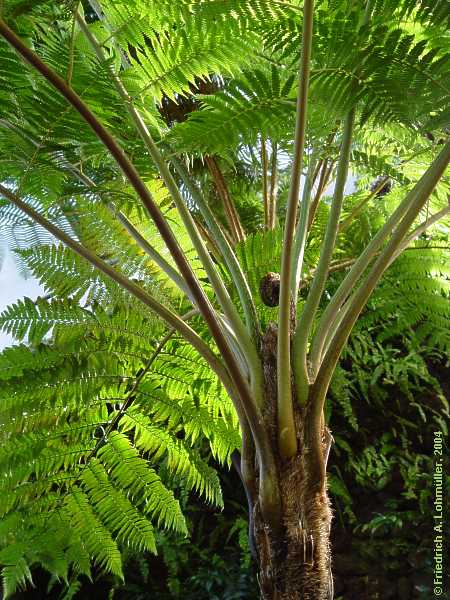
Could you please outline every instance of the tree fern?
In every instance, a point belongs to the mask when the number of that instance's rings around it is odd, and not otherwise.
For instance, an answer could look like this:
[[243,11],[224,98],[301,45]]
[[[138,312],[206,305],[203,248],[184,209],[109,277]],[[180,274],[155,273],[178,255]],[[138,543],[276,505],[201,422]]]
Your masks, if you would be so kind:
[[[80,4],[3,0],[0,24],[0,148],[0,220],[8,231],[8,243],[45,289],[45,298],[19,301],[0,316],[0,326],[23,344],[0,355],[0,473],[1,551],[6,594],[28,583],[33,567],[41,565],[65,583],[69,597],[79,575],[91,576],[91,563],[121,579],[123,547],[155,552],[154,526],[188,534],[179,498],[194,490],[210,503],[222,506],[219,482],[207,459],[239,464],[252,518],[249,543],[257,542],[262,596],[325,597],[331,595],[326,467],[332,438],[324,416],[337,409],[354,430],[363,427],[354,400],[373,392],[376,403],[384,399],[379,380],[398,385],[416,418],[441,424],[445,409],[424,408],[411,394],[429,387],[442,398],[426,362],[448,348],[447,220],[441,230],[435,223],[448,212],[448,43],[443,2],[378,0],[365,4],[335,0],[294,2],[257,0],[93,1],[86,21]],[[351,465],[360,482],[370,474],[383,480],[394,463],[387,435],[369,446]],[[375,178],[388,176],[396,182],[389,192],[364,196]],[[245,231],[258,200],[267,215],[276,205],[279,227],[257,216]],[[357,193],[343,199],[345,173],[357,179]],[[307,167],[311,190],[302,192],[301,226],[297,224],[297,205]],[[305,261],[297,265],[289,250],[306,242]],[[220,193],[204,192],[212,180],[204,166],[216,164],[214,183]],[[339,497],[348,501],[344,478],[331,480]],[[260,292],[261,279],[273,286],[270,303]],[[227,199],[230,224],[214,202]],[[403,354],[397,346],[398,337],[409,350]],[[341,439],[339,448],[348,453],[349,443]],[[355,365],[350,375],[345,358]]]

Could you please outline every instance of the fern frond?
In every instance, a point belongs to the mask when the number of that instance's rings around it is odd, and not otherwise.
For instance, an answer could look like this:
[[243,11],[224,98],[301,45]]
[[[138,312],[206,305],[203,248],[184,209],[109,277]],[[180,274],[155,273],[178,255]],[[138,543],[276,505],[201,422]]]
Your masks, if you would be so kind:
[[123,579],[121,555],[117,545],[106,527],[101,522],[94,512],[86,494],[79,488],[74,487],[66,499],[64,509],[67,525],[76,528],[77,532],[86,548],[100,566]]
[[98,456],[112,480],[126,492],[129,498],[140,505],[144,514],[148,514],[157,519],[158,525],[171,528],[181,533],[187,533],[185,521],[178,502],[174,497],[172,492],[165,487],[156,472],[149,467],[147,461],[143,459],[131,444],[126,436],[118,432],[112,432],[107,443],[98,451]]
[[28,583],[32,583],[32,576],[27,562],[24,556],[25,548],[23,544],[14,544],[0,551],[0,564],[4,565],[2,569],[3,589],[3,593],[6,598],[10,597],[17,589],[24,589]]
[[182,28],[178,28],[174,33],[167,31],[151,37],[151,46],[147,45],[145,50],[139,51],[132,69],[124,74],[124,84],[131,77],[134,87],[139,80],[141,88],[135,95],[149,95],[159,103],[163,96],[172,99],[189,92],[192,86],[200,80],[209,79],[212,74],[232,75],[239,72],[244,65],[249,63],[257,45],[257,37],[253,34],[240,32],[238,27],[232,27],[233,20],[229,22],[226,28],[220,23],[203,21],[199,23],[189,19]]
[[248,71],[241,77],[230,81],[225,89],[211,96],[201,97],[201,110],[191,113],[187,121],[176,126],[169,136],[169,140],[182,151],[201,151],[205,153],[217,153],[227,148],[234,149],[240,144],[246,143],[254,144],[259,135],[272,139],[278,139],[288,123],[292,123],[295,110],[295,103],[286,99],[294,83],[294,76],[288,76],[280,82],[278,73],[274,70],[266,74],[263,70]]
[[91,459],[88,468],[83,471],[82,478],[83,485],[96,512],[109,531],[116,537],[118,542],[130,545],[139,551],[146,550],[156,554],[155,540],[152,527],[150,523],[121,492],[113,488],[103,467],[97,459]]
[[186,448],[182,441],[163,429],[152,425],[149,418],[134,411],[130,411],[120,419],[120,429],[124,432],[133,431],[136,446],[150,455],[154,461],[166,456],[167,465],[170,473],[182,478],[187,489],[194,489],[205,496],[208,501],[217,506],[223,507],[221,491],[217,473],[203,461],[195,450]]
[[56,324],[65,324],[93,321],[92,315],[73,300],[63,300],[55,299],[50,301],[40,298],[33,300],[26,297],[7,307],[0,315],[0,328],[11,335],[17,340],[26,340],[30,343],[40,343]]

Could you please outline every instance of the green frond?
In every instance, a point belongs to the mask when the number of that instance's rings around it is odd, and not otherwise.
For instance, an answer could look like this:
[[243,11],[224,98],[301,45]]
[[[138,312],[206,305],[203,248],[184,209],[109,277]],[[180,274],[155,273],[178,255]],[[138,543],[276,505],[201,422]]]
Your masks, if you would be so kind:
[[89,292],[91,297],[100,300],[108,297],[108,292],[114,285],[104,277],[98,274],[93,267],[84,260],[62,245],[43,246],[33,249],[17,251],[31,272],[39,281],[47,291],[63,297],[72,296],[76,301]]
[[[193,246],[190,238],[177,211],[173,205],[167,190],[161,181],[155,180],[149,183],[149,187],[155,200],[159,205],[179,244],[189,260],[194,271],[199,279],[203,280],[206,276],[202,265]],[[148,218],[143,218],[141,214],[137,211],[133,209],[127,213],[129,219],[138,231],[146,240],[150,240],[152,247],[162,255],[173,268],[178,269],[172,257],[167,251],[165,244],[155,226]],[[168,282],[166,274],[160,273],[154,277],[159,281],[163,280],[173,295],[176,288],[172,283]],[[125,240],[129,245],[131,241],[128,236]]]
[[31,550],[28,554],[29,558],[39,563],[58,580],[67,583],[69,572],[69,561],[67,555],[68,538],[67,531],[64,531],[60,524],[56,527],[46,528],[44,523],[30,531]]
[[367,171],[375,178],[383,174],[383,176],[388,176],[397,182],[402,185],[408,185],[410,182],[409,178],[397,167],[392,164],[392,157],[390,161],[386,160],[385,156],[380,155],[379,149],[376,153],[374,148],[374,154],[369,154],[360,150],[354,150],[352,154],[353,161],[357,168],[363,166],[365,171]]
[[[127,309],[119,308],[109,316],[98,307],[92,308],[84,327],[89,334],[85,339],[80,331],[64,347],[62,334],[49,346],[41,344],[33,348],[22,346],[6,349],[0,357],[4,382],[0,398],[0,421],[2,425],[3,444],[0,453],[0,511],[3,525],[0,529],[0,548],[10,546],[11,534],[18,535],[22,527],[29,528],[21,536],[27,549],[23,559],[29,568],[38,563],[63,579],[69,565],[78,573],[88,573],[90,559],[106,570],[120,575],[120,550],[129,544],[137,550],[156,551],[151,519],[160,526],[186,535],[186,526],[178,501],[154,469],[160,468],[169,474],[169,483],[196,491],[217,506],[223,505],[217,473],[207,464],[193,445],[196,440],[206,438],[223,461],[239,443],[239,436],[231,414],[222,407],[223,415],[208,398],[216,395],[210,385],[215,380],[198,356],[177,339],[168,344],[168,355],[158,357],[154,364],[158,372],[149,371],[135,391],[136,405],[120,418],[119,428],[128,435],[113,430],[105,437],[106,429],[128,396],[134,380],[128,376],[130,369],[138,373],[145,363],[144,357],[135,358],[132,351],[139,352],[141,337],[113,327],[110,331],[117,336],[113,342],[106,330],[99,333],[108,320],[120,322]],[[191,426],[188,413],[183,414],[183,404],[176,395],[169,399],[164,383],[173,395],[174,390],[188,400],[200,402],[202,412],[197,425]],[[57,529],[61,516],[76,524],[76,534],[65,549],[59,549]],[[48,556],[36,546],[34,539],[45,523],[52,541]],[[173,387],[168,356],[178,352],[181,360],[177,385]],[[156,330],[150,328],[145,347],[150,354],[157,344]],[[142,323],[142,316],[130,314],[130,327],[138,329]],[[20,574],[22,564],[20,556],[15,563],[1,565]],[[145,391],[152,389],[160,403],[150,403]],[[75,327],[68,318],[59,325],[61,331]],[[59,308],[69,318],[71,305],[66,303]],[[186,442],[177,438],[177,433],[186,427]],[[166,431],[159,427],[167,418],[172,426]],[[86,315],[82,312],[74,316],[82,323]],[[88,529],[94,532],[90,538],[83,535]],[[143,405],[148,416],[140,411]],[[86,517],[81,527],[82,514]]]
[[[52,236],[40,226],[24,217],[22,211],[4,200],[0,200],[0,230],[4,239],[2,243],[6,246],[16,250],[45,245],[52,243]],[[64,214],[59,207],[47,207],[42,203],[37,201],[33,202],[28,201],[34,209],[41,211],[45,210],[48,219],[69,235],[73,235],[73,229]],[[21,267],[19,254],[15,254],[15,258]],[[51,173],[47,175],[55,181]],[[0,130],[0,143],[2,143],[1,136],[1,127]],[[56,189],[60,189],[58,184]]]
[[386,9],[386,4],[391,6],[391,10],[396,8],[403,17],[411,16],[418,21],[424,23],[429,23],[433,25],[445,26],[450,20],[448,12],[448,0],[408,0],[401,3],[397,3],[390,0],[378,0],[377,4],[381,6],[378,7],[379,12]]
[[117,541],[125,545],[129,545],[139,551],[146,550],[156,554],[155,540],[151,524],[135,507],[126,496],[112,486],[105,470],[98,460],[93,459],[83,472],[81,477],[84,487],[97,514],[110,532],[116,537]]
[[[335,9],[329,6],[319,8],[314,38],[311,78],[311,100],[327,98],[327,106],[338,119],[353,106],[358,105],[363,123],[369,118],[377,122],[400,122],[406,124],[421,123],[430,110],[435,110],[440,119],[448,114],[447,100],[449,87],[447,46],[443,38],[430,50],[428,42],[419,34],[406,32],[407,27],[396,26],[397,20],[393,17],[390,22],[386,15],[383,2],[375,2],[370,28],[360,28],[361,9],[358,5],[337,3]],[[289,66],[297,62],[300,50],[301,29],[298,19],[288,16],[265,27],[265,45],[274,51],[274,58]],[[404,3],[397,3],[397,7],[400,11]],[[408,102],[403,101],[407,95]]]
[[260,23],[266,20],[274,20],[285,14],[291,14],[296,12],[294,6],[280,0],[257,0],[252,2],[248,0],[181,0],[177,2],[171,2],[167,0],[154,0],[150,1],[136,0],[132,2],[121,1],[104,1],[102,5],[108,23],[111,27],[110,35],[114,37],[120,44],[131,43],[144,48],[148,38],[152,39],[155,33],[170,33],[171,25],[177,23],[178,30],[186,31],[195,26],[199,28],[203,26],[207,31],[217,23],[222,26],[219,35],[226,31],[235,31],[239,28],[242,33],[248,30],[257,30]]
[[258,313],[265,327],[269,321],[275,321],[277,318],[277,308],[271,308],[263,304],[260,294],[260,285],[261,281],[266,274],[270,272],[280,273],[281,257],[283,231],[281,226],[269,231],[260,231],[248,236],[246,240],[238,245],[236,249],[237,256],[248,281],[254,299],[257,304]]
[[407,251],[397,259],[387,272],[385,278],[370,304],[370,313],[363,315],[361,324],[367,326],[373,320],[382,318],[391,321],[389,328],[379,334],[380,342],[393,338],[401,332],[427,323],[433,325],[433,329],[436,334],[442,331],[448,331],[450,324],[450,296],[448,251],[430,248],[419,251]]
[[[163,424],[171,431],[178,431],[181,427],[187,439],[192,445],[204,437],[208,440],[214,457],[222,463],[229,462],[231,453],[240,446],[240,436],[232,407],[220,406],[221,412],[217,413],[218,403],[208,402],[208,397],[201,395],[194,398],[189,394],[182,396],[168,394],[161,388],[156,380],[147,379],[139,388],[136,403],[139,407],[140,411],[151,416],[152,422]],[[213,394],[213,399],[224,398],[223,392],[219,389],[217,395]]]
[[204,21],[197,22],[192,19],[184,23],[184,27],[178,28],[174,31],[167,30],[157,35],[151,35],[151,47],[147,44],[144,50],[139,50],[131,68],[122,75],[125,86],[130,80],[134,88],[139,88],[133,95],[154,98],[159,104],[164,96],[170,99],[175,99],[180,95],[190,92],[190,88],[202,80],[207,81],[212,74],[232,75],[239,72],[242,67],[250,62],[258,41],[254,34],[241,32],[238,26],[233,27],[232,19],[226,28],[220,23]]
[[282,0],[196,0],[193,2],[189,2],[189,10],[194,16],[194,18],[200,18],[204,20],[213,18],[217,19],[228,20],[235,19],[255,28],[265,21],[275,20],[287,15],[298,14],[299,10],[294,3],[289,3]]
[[3,591],[5,598],[9,597],[18,589],[22,589],[26,587],[27,583],[32,583],[32,576],[27,562],[23,555],[25,551],[24,546],[20,544],[11,545],[0,551],[0,564],[4,565],[2,569]]
[[[254,296],[258,295],[261,278],[269,271],[280,272],[280,264],[281,251],[279,249],[281,244],[282,234],[281,228],[277,228],[272,231],[266,232],[259,232],[248,237],[237,249],[238,256],[241,264],[248,278]],[[277,253],[273,252],[275,247],[278,251]]]
[[193,444],[204,436],[208,441],[213,455],[221,462],[229,462],[231,453],[240,446],[240,437],[236,412],[222,385],[196,352],[185,342],[175,339],[166,344],[165,348],[153,363],[152,368],[138,389],[136,402],[140,411],[151,418],[152,422],[164,423],[170,430],[176,432],[181,426],[187,438]]
[[165,456],[169,472],[183,479],[182,484],[189,490],[194,489],[205,496],[207,501],[217,506],[223,507],[223,503],[219,481],[216,471],[207,465],[195,450],[186,447],[182,440],[165,430],[152,424],[149,418],[135,411],[130,411],[120,419],[120,429],[124,432],[134,431],[134,442],[139,449],[149,454],[152,460],[159,460]]
[[350,425],[356,432],[359,428],[359,424],[352,405],[352,399],[349,393],[351,386],[351,381],[344,369],[339,367],[335,372],[333,378],[330,391],[331,391],[332,399],[339,405],[343,415]]
[[178,502],[174,497],[173,493],[164,486],[160,478],[153,469],[149,468],[148,462],[140,456],[138,451],[131,444],[126,436],[118,432],[111,432],[107,443],[98,452],[99,459],[104,466],[111,479],[126,492],[127,496],[139,505],[144,513],[149,515],[157,520],[158,525],[170,528],[181,533],[187,533],[185,521]]
[[60,472],[65,472],[71,475],[77,471],[81,460],[85,458],[93,448],[93,435],[98,426],[97,424],[83,425],[82,431],[74,427],[59,428],[54,436],[49,432],[39,434],[28,433],[19,438],[4,443],[1,450],[0,461],[0,468],[3,473],[11,473],[5,476],[5,486],[13,488],[21,484],[27,485],[28,480],[32,481],[32,477],[36,476],[37,480],[55,476]]
[[4,349],[0,356],[0,380],[5,381],[9,379],[19,377],[29,370],[32,371],[38,371],[59,365],[64,360],[60,353],[54,349],[44,346],[35,351],[30,351],[29,347],[24,345],[17,345]]
[[68,324],[72,321],[76,323],[82,321],[86,322],[93,319],[92,315],[75,301],[71,299],[66,300],[54,299],[49,301],[42,298],[33,300],[26,297],[9,306],[0,314],[0,328],[11,335],[17,340],[26,340],[30,343],[40,343],[56,324]]
[[68,526],[75,528],[83,544],[99,566],[123,579],[122,564],[121,555],[118,547],[107,528],[103,525],[97,515],[95,514],[87,496],[80,488],[74,487],[66,499],[64,507],[65,518]]
[[225,88],[210,96],[201,96],[201,109],[190,114],[187,121],[174,127],[168,138],[181,151],[200,151],[206,153],[215,153],[230,149],[236,149],[239,144],[250,143],[254,144],[259,135],[276,140],[286,128],[286,123],[292,123],[295,110],[295,102],[287,99],[294,82],[294,75],[284,76],[281,82],[275,69],[267,71],[255,70],[245,72],[240,78],[229,81]]
[[62,596],[61,600],[73,600],[80,590],[82,585],[80,581],[76,581],[70,583],[65,591],[63,596]]
[[[73,319],[77,317],[77,305],[82,298],[85,304],[100,304],[104,306],[127,302],[131,305],[136,304],[137,300],[129,299],[119,286],[106,277],[100,274],[89,264],[66,247],[50,245],[17,251],[27,268],[40,282],[46,291],[53,295],[71,299]],[[132,244],[124,251],[127,241],[122,230],[114,240],[114,230],[112,229],[108,236],[104,235],[102,248],[95,248],[103,258],[115,265],[118,260],[114,252],[115,249],[123,262],[122,272],[139,283],[166,305],[170,302],[168,294],[163,287],[168,280],[153,269],[147,257]],[[40,300],[35,309],[42,312],[43,328],[49,320],[45,312],[49,312],[49,317],[53,314],[54,324],[58,323],[57,310],[58,303],[48,303]],[[102,228],[99,221],[91,229],[90,241],[95,245],[97,239],[101,238]],[[26,306],[17,306],[16,310],[12,309],[12,315],[26,311],[34,313],[29,301]],[[110,240],[113,246],[111,254],[105,256],[104,249]],[[23,329],[18,326],[19,340],[24,337]],[[37,337],[45,335],[39,331]],[[101,216],[97,211],[97,217],[100,221]],[[121,251],[118,247],[119,242],[122,246]],[[80,315],[83,309],[79,309]]]

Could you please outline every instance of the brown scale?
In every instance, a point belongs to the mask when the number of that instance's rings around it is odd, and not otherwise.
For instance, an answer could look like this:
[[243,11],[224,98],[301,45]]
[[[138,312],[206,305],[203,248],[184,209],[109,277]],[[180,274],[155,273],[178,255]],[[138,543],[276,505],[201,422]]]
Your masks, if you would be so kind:
[[280,274],[272,272],[268,272],[261,280],[260,285],[260,296],[262,300],[265,305],[270,307],[274,307],[278,306],[279,302],[280,282]]

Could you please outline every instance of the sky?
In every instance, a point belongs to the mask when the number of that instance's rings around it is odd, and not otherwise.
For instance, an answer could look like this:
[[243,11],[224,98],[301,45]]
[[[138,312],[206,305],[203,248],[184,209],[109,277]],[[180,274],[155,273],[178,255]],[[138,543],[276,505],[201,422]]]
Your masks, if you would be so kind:
[[[22,274],[20,274],[14,261],[14,257],[10,253],[7,253],[0,268],[0,314],[9,305],[13,303],[17,300],[25,296],[34,299],[38,296],[43,294],[43,290],[36,280],[32,278],[25,279]],[[14,342],[12,337],[0,331],[0,350]]]

